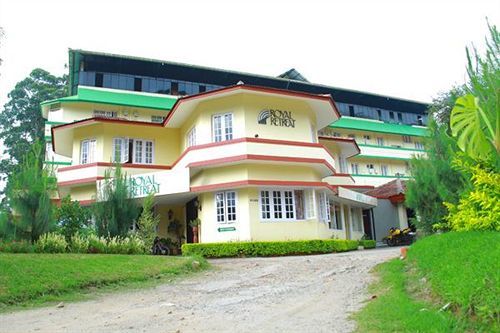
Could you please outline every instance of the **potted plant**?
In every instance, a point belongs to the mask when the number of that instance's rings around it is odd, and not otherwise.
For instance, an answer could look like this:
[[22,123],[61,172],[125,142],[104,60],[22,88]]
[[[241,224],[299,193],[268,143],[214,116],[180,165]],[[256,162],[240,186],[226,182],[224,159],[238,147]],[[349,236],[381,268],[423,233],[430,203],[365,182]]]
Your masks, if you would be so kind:
[[198,232],[201,221],[199,218],[198,218],[191,220],[189,223],[192,228],[193,236],[193,243],[198,243]]

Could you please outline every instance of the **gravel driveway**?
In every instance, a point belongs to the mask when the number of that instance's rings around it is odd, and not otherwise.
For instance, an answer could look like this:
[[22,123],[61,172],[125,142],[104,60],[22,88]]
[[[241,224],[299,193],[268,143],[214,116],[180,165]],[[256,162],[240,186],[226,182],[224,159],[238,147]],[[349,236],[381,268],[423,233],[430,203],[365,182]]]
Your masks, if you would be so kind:
[[351,332],[356,325],[348,319],[349,314],[359,309],[368,296],[366,288],[372,278],[368,273],[373,266],[398,255],[399,248],[384,248],[373,250],[357,251],[345,253],[309,256],[211,260],[214,269],[176,282],[149,289],[106,295],[95,300],[66,304],[64,308],[49,307],[0,315],[0,332],[6,332],[205,332]]

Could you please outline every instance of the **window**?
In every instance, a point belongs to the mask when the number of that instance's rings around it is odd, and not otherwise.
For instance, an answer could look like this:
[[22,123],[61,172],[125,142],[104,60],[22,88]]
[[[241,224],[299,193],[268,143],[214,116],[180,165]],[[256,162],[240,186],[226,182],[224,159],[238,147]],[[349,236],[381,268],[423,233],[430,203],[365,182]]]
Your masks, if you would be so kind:
[[163,116],[152,115],[151,118],[151,122],[156,123],[163,123],[163,122],[165,119],[165,117]]
[[93,113],[94,117],[112,118],[117,118],[117,114],[118,115],[116,111],[108,111],[98,110],[94,110]]
[[417,115],[417,124],[419,125],[423,125],[423,117],[419,115],[418,117]]
[[95,76],[95,87],[103,87],[103,73],[96,73]]
[[384,146],[384,138],[380,137],[377,137],[377,145],[380,146]]
[[395,119],[394,114],[395,113],[391,111],[390,110],[389,115],[390,120],[394,120]]
[[117,137],[119,138],[113,138],[112,147],[112,162],[119,163],[127,163],[129,160],[129,139],[127,138],[121,138]]
[[142,79],[140,78],[134,78],[134,91],[142,91]]
[[341,173],[345,173],[348,172],[347,167],[347,161],[345,157],[340,155],[339,156],[339,161],[340,171]]
[[364,135],[363,138],[364,144],[370,143],[369,142],[371,138],[369,135]]
[[206,86],[204,85],[199,85],[198,88],[198,92],[201,93],[206,91]]
[[378,109],[376,110],[377,112],[377,118],[378,120],[382,120],[382,111]]
[[354,134],[348,134],[348,138],[355,139],[356,139],[356,135]]
[[403,141],[403,142],[407,143],[411,143],[412,141],[411,136],[404,135],[403,137],[402,135]]
[[398,121],[398,122],[402,123],[403,122],[403,118],[402,113],[397,112],[399,113],[397,113]]
[[305,205],[304,203],[305,209],[305,218],[308,219],[315,218],[316,214],[315,213],[315,191],[311,189],[312,190],[306,190],[304,191],[305,197]]
[[348,107],[349,111],[349,116],[354,117],[355,115],[354,107],[353,105],[349,105]]
[[311,201],[314,196],[313,191],[295,190],[260,190],[260,214],[262,220],[301,220],[314,217],[313,209],[315,205],[311,205]]
[[334,228],[338,230],[342,230],[343,229],[341,217],[340,206],[338,205],[334,205],[333,210],[334,214],[334,218],[333,219],[335,222]]
[[226,191],[224,192],[219,192],[215,194],[216,208],[216,218],[218,223],[234,223],[237,217],[236,208],[236,192],[232,191]]
[[356,163],[352,163],[351,166],[351,173],[356,175],[359,174],[359,165]]
[[140,164],[153,164],[153,152],[154,146],[153,141],[137,139],[133,139],[133,163]]
[[333,137],[341,137],[342,135],[338,132],[333,132]]
[[375,169],[373,164],[367,164],[366,166],[368,170],[368,173],[371,174],[375,174]]
[[424,146],[422,142],[415,142],[415,148],[419,150],[424,150]]
[[214,115],[212,120],[213,130],[213,142],[219,142],[233,139],[233,125],[232,127],[233,119],[233,114],[227,113],[228,114]]
[[387,176],[388,174],[388,166],[386,165],[381,165],[381,173],[383,176]]
[[96,141],[95,139],[89,139],[81,141],[80,156],[80,164],[87,164],[92,163],[95,161],[95,157]]
[[196,127],[194,127],[188,132],[187,137],[187,147],[191,147],[196,145]]
[[171,82],[171,94],[174,95],[178,95],[179,93],[179,86],[178,82]]
[[327,222],[330,220],[330,212],[329,201],[326,193],[324,192],[320,192],[318,198],[318,207],[320,221]]

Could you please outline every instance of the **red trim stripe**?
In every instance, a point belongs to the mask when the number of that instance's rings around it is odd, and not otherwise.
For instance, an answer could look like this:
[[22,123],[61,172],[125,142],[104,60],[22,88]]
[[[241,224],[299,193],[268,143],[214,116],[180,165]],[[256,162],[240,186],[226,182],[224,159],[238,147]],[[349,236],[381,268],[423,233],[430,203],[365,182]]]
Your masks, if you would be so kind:
[[293,186],[316,187],[326,187],[331,189],[331,186],[327,183],[323,182],[303,181],[293,181],[271,180],[244,180],[240,181],[237,181],[222,183],[206,185],[196,186],[190,188],[190,192],[196,192],[209,191],[224,188],[229,188],[245,186]]
[[360,154],[361,151],[355,139],[347,138],[329,137],[323,136],[319,136],[318,139],[320,140],[335,141],[339,141],[348,143],[352,143],[354,144],[356,149],[359,152],[355,154],[354,154],[348,157],[352,157],[356,155]]
[[187,167],[199,167],[211,165],[215,165],[228,163],[245,160],[273,161],[284,162],[311,163],[316,164],[323,164],[334,173],[335,173],[334,167],[324,159],[312,158],[284,157],[286,156],[259,155],[251,154],[243,154],[245,155],[240,155],[209,160],[197,162],[190,163]]
[[177,110],[180,104],[184,102],[197,99],[232,91],[239,90],[257,91],[267,93],[271,93],[284,95],[298,97],[308,98],[321,100],[329,102],[332,107],[333,111],[339,119],[341,115],[331,95],[320,95],[281,89],[275,88],[271,88],[258,86],[246,85],[232,85],[234,86],[224,87],[220,89],[210,91],[188,96],[182,97],[177,100],[166,118],[163,123],[163,126],[166,126]]
[[[91,167],[103,166],[106,167],[111,167],[115,166],[115,163],[107,162],[97,162],[93,163],[77,165],[76,165],[60,168],[59,167],[58,172],[62,172],[79,169]],[[168,170],[172,168],[170,166],[162,165],[139,164],[135,164],[123,163],[125,164],[120,164],[122,168],[128,168],[149,169],[153,169]]]

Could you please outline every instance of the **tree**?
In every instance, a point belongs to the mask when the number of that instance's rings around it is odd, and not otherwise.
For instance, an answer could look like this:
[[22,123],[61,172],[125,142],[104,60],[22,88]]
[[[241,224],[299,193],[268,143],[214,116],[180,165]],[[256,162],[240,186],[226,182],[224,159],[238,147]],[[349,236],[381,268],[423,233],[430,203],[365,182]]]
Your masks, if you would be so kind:
[[467,94],[457,99],[455,106],[451,112],[450,123],[453,135],[457,138],[458,146],[471,157],[482,161],[494,159],[494,163],[498,165],[498,156],[500,152],[500,36],[495,26],[488,25],[490,33],[490,40],[486,39],[486,54],[481,57],[473,47],[473,58],[468,48],[466,50],[468,63],[467,70],[469,81],[467,88]]
[[25,155],[20,164],[16,165],[13,172],[9,175],[6,192],[9,205],[13,210],[13,223],[15,224],[16,230],[27,235],[32,242],[35,242],[42,234],[52,230],[54,226],[53,209],[50,198],[56,192],[56,180],[50,168],[43,168],[41,164],[42,158],[44,154],[43,144],[37,141],[31,147],[28,153]]
[[97,198],[96,202],[93,206],[93,210],[98,234],[102,236],[125,236],[128,232],[138,217],[139,209],[133,198],[130,190],[129,179],[126,174],[122,173],[121,165],[117,164],[112,170],[107,170],[105,174],[105,178],[101,183],[100,187],[97,192]]
[[67,242],[69,243],[74,235],[83,230],[87,227],[89,223],[90,215],[89,211],[80,205],[78,201],[72,201],[69,195],[62,199],[60,207],[56,209],[56,220],[58,223],[62,233],[65,237]]
[[146,250],[149,250],[152,246],[155,238],[157,234],[156,229],[160,221],[160,217],[154,214],[153,210],[154,206],[154,196],[151,192],[144,200],[142,208],[143,208],[141,215],[139,218],[137,223],[138,227],[138,235],[144,242],[146,246]]
[[[406,205],[416,211],[418,218],[415,222],[417,228],[427,233],[433,232],[432,226],[437,223],[444,221],[448,213],[448,209],[443,202],[457,203],[461,194],[469,185],[469,181],[461,171],[454,168],[452,162],[459,151],[454,139],[446,134],[448,129],[447,124],[438,125],[434,120],[433,113],[431,113],[429,128],[429,136],[424,142],[427,152],[426,156],[417,157],[412,159],[410,163],[413,179],[407,183],[406,201]],[[450,95],[443,94],[443,99],[440,103],[448,102],[453,103],[453,99],[450,99]]]
[[[35,141],[44,142],[44,121],[40,109],[41,102],[61,97],[65,95],[66,91],[66,76],[62,77],[58,77],[54,76],[42,69],[34,69],[27,78],[17,83],[15,87],[8,95],[9,100],[4,106],[3,112],[0,113],[0,140],[2,140],[6,149],[2,153],[3,158],[0,162],[0,177],[4,179],[13,169],[16,164],[20,162],[25,154],[30,151],[30,147]],[[45,158],[43,153],[39,157],[41,162]],[[44,164],[38,163],[41,168]]]

